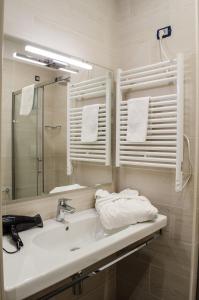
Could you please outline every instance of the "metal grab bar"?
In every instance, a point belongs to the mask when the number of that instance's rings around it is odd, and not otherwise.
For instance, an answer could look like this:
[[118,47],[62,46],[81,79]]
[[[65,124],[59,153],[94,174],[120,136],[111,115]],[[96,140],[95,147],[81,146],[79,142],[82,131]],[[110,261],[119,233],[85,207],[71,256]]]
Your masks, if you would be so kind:
[[59,294],[72,287],[74,287],[74,294],[76,294],[76,291],[75,286],[78,285],[78,289],[81,294],[82,290],[82,282],[87,279],[96,275],[100,272],[101,272],[113,265],[145,247],[154,240],[156,240],[161,234],[161,228],[158,232],[154,233],[153,237],[150,238],[135,248],[126,253],[121,255],[117,258],[108,263],[101,267],[91,272],[87,273],[83,273],[83,271],[81,271],[77,273],[72,276],[72,281],[60,287],[55,290],[50,292],[45,295],[38,298],[36,299],[41,300],[48,300],[53,297]]

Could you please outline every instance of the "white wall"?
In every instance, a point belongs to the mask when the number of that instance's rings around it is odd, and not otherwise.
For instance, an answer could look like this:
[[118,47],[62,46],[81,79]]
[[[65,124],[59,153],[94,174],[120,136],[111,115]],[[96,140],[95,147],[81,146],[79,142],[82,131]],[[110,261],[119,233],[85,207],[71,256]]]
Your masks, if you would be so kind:
[[113,6],[115,0],[83,0],[56,0],[58,1],[50,0],[19,0],[5,0],[5,34],[10,35],[36,43],[73,55],[81,57],[92,62],[106,66],[112,66],[112,38],[114,11]]
[[[128,187],[139,189],[140,193],[146,195],[158,209],[162,213],[168,215],[168,224],[161,239],[141,253],[137,259],[134,258],[134,263],[140,265],[140,273],[135,280],[131,280],[133,275],[129,269],[125,278],[118,267],[118,292],[121,296],[131,282],[132,288],[130,294],[133,299],[163,299],[187,300],[195,294],[191,292],[190,275],[196,280],[196,272],[194,275],[192,251],[198,245],[194,235],[196,225],[192,220],[199,216],[196,206],[196,199],[194,199],[194,176],[186,188],[180,193],[175,193],[175,174],[169,170],[150,168],[128,167],[121,167],[118,171],[118,190]],[[195,79],[196,47],[195,35],[196,31],[196,21],[195,17],[196,1],[192,0],[117,0],[117,21],[118,45],[115,54],[117,61],[117,65],[124,69],[145,65],[160,61],[159,45],[156,39],[156,30],[167,25],[171,25],[173,30],[171,37],[163,41],[169,57],[174,58],[178,52],[184,52],[185,58],[185,109],[184,114],[185,118],[184,131],[190,138],[191,146],[191,160],[195,168],[195,155],[194,151],[197,138],[195,131],[196,107],[196,98],[195,93],[196,83]],[[161,92],[157,90],[146,90],[147,94]],[[145,279],[144,277],[141,269],[148,270]],[[187,161],[187,153],[185,149],[185,161]],[[139,95],[143,96],[143,90]]]

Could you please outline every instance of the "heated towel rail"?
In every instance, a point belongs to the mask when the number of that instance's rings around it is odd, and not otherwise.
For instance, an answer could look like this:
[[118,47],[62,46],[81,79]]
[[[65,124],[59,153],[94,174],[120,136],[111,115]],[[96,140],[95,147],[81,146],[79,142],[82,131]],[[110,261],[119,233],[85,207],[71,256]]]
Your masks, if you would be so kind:
[[[111,163],[111,112],[112,76],[111,72],[107,72],[107,75],[92,79],[75,83],[68,83],[67,100],[67,175],[72,175],[72,161],[77,161],[99,163],[109,166]],[[82,113],[83,104],[81,107],[74,107],[74,100],[81,100],[84,104],[84,100],[96,100],[104,97],[105,101],[100,101],[99,107],[98,126],[98,138],[96,142],[90,143],[85,143],[81,142]]]
[[[154,167],[168,168],[176,170],[176,182],[175,187],[176,191],[181,191],[183,186],[182,179],[183,145],[183,113],[184,91],[184,60],[182,54],[178,54],[176,59],[175,59],[124,71],[118,68],[117,75],[117,84],[116,99],[117,105],[116,128],[116,166],[118,167],[122,165]],[[170,93],[161,93],[161,95],[150,97],[149,106],[148,122],[147,137],[145,142],[141,143],[135,143],[127,142],[126,138],[127,128],[127,120],[128,116],[127,105],[128,99],[124,99],[124,92],[130,92],[160,87],[168,85],[174,85],[174,92]],[[151,93],[147,91],[148,95]],[[156,90],[160,91],[161,89]]]

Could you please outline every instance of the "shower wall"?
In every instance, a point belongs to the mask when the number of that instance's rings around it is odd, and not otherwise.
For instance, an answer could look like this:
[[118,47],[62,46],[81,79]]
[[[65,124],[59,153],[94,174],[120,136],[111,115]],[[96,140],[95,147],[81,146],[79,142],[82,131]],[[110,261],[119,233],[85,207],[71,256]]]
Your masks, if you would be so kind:
[[42,128],[39,128],[38,124],[41,115],[40,110],[42,99],[42,89],[40,88],[35,90],[34,97],[34,103],[33,108],[31,112],[28,116],[20,116],[21,96],[22,98],[21,92],[13,95],[12,111],[13,111],[12,135],[12,162],[13,160],[12,169],[12,198],[17,199],[25,197],[32,197],[42,193],[42,182],[43,172],[39,172],[40,163],[39,159],[43,158],[39,146],[42,142],[41,132]]
[[[66,109],[66,105],[67,89],[66,85],[58,84],[52,84],[44,87],[44,109],[43,114],[44,130],[43,134],[44,142],[44,192],[47,193],[55,187],[58,186],[63,186],[69,184],[69,179],[66,173]],[[46,127],[50,125],[51,126],[61,126],[56,128]]]
[[14,100],[13,104],[14,114],[13,134],[12,141],[14,146],[13,151],[13,163],[14,167],[13,172],[13,198],[16,199],[40,195],[43,193],[48,193],[57,186],[67,185],[68,183],[66,172],[66,107],[67,87],[65,81],[65,85],[59,83],[54,83],[35,89],[34,103],[32,111],[28,117],[20,116],[19,112],[21,101],[21,93],[14,96]]

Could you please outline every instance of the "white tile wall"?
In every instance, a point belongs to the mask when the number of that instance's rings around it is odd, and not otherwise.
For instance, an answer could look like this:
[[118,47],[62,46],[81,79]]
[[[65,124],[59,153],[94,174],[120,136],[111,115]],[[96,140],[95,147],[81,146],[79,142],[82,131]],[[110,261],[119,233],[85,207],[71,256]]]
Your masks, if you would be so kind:
[[[183,52],[185,56],[185,122],[184,131],[190,138],[192,151],[191,156],[193,167],[195,164],[195,152],[194,152],[196,140],[195,121],[195,110],[196,106],[195,91],[196,84],[195,79],[196,48],[195,39],[196,28],[195,11],[195,0],[177,0],[173,1],[151,0],[117,0],[117,25],[118,31],[117,50],[115,54],[117,65],[122,68],[125,69],[152,63],[160,60],[159,46],[156,37],[156,30],[167,25],[171,25],[173,30],[172,36],[164,41],[165,48],[171,58],[175,57],[178,52]],[[166,213],[169,219],[169,225],[163,236],[163,240],[169,247],[171,253],[176,252],[176,258],[182,254],[185,262],[187,255],[191,258],[194,236],[194,229],[196,225],[191,222],[195,215],[195,200],[193,194],[194,185],[192,180],[182,193],[175,193],[174,188],[174,176],[173,172],[163,170],[131,167],[123,167],[118,170],[118,190],[128,187],[132,187],[137,189],[143,194],[147,196],[159,209],[161,213]],[[144,254],[139,256],[139,259],[144,260],[144,255],[150,256],[151,260],[145,261],[146,267],[149,271],[147,288],[142,290],[141,286],[142,278],[136,278],[136,290],[130,292],[132,299],[142,298],[153,299],[153,295],[158,299],[164,299],[188,300],[188,296],[187,289],[191,289],[189,276],[184,278],[178,271],[178,266],[174,263],[167,269],[171,275],[175,275],[176,281],[181,282],[183,281],[186,286],[186,291],[183,292],[170,282],[165,279],[165,267],[163,263],[164,259],[171,255],[162,253],[162,258],[156,264],[161,271],[157,273],[153,272],[154,260],[157,254],[157,249],[154,244],[153,250],[148,252],[147,248]],[[122,275],[118,270],[118,284],[119,294],[122,295],[124,291],[120,290]],[[185,264],[190,275],[193,271],[192,267],[191,259]],[[179,253],[178,243],[181,243],[181,254]],[[138,288],[139,296],[135,293]],[[168,287],[170,292],[166,293]],[[130,276],[127,280],[131,281]],[[184,157],[187,158],[186,152]]]
[[55,1],[51,0],[36,1],[26,0],[19,1],[15,0],[5,0],[5,33],[10,35],[46,46],[64,52],[81,57],[102,65],[111,66],[112,60],[112,38],[113,26],[112,22],[115,12],[113,8],[114,0],[92,0],[80,1],[82,0],[68,1],[62,0],[56,1],[56,8]]

